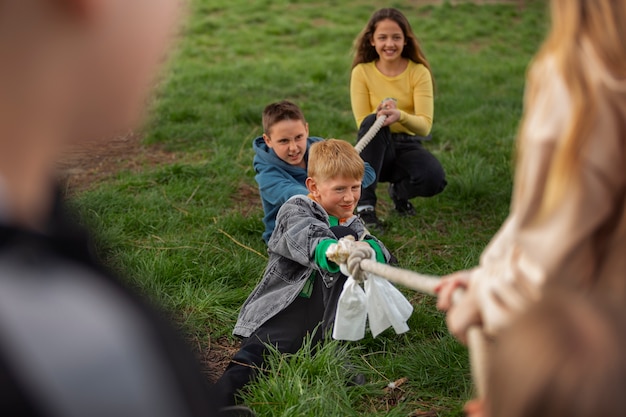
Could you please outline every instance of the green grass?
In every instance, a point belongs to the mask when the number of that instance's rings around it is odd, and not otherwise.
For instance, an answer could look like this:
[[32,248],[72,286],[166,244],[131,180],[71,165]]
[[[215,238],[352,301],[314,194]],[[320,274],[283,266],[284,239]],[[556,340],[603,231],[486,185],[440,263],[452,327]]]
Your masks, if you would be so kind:
[[[261,133],[260,117],[263,107],[271,101],[288,98],[302,105],[313,135],[354,140],[356,129],[350,110],[348,91],[352,41],[378,4],[365,1],[195,0],[173,63],[153,103],[152,120],[145,130],[146,143],[159,143],[180,155],[176,164],[148,169],[140,174],[125,173],[73,199],[83,221],[97,231],[97,243],[105,263],[124,274],[130,284],[171,311],[191,338],[214,341],[230,334],[241,303],[260,278],[265,265],[260,202],[249,190],[254,188],[251,139]],[[416,1],[396,1],[389,4],[401,8],[409,18],[429,57],[437,84],[433,141],[427,145],[441,160],[448,173],[449,186],[441,196],[415,201],[418,216],[409,219],[396,217],[381,185],[381,213],[392,226],[382,239],[408,269],[439,275],[476,265],[480,252],[506,216],[511,192],[511,169],[517,125],[520,118],[525,70],[544,33],[546,17],[543,1],[528,1],[525,9],[506,5],[449,5],[419,7]],[[410,332],[399,337],[388,331],[378,338],[345,345],[334,342],[313,356],[308,348],[291,357],[271,356],[267,373],[246,393],[246,400],[263,416],[375,415],[406,416],[433,411],[442,416],[462,415],[462,403],[472,394],[466,352],[446,331],[443,315],[435,311],[433,299],[406,292],[415,305]],[[365,387],[346,387],[346,359],[370,381]],[[393,393],[384,393],[384,386],[404,376],[409,380]]]

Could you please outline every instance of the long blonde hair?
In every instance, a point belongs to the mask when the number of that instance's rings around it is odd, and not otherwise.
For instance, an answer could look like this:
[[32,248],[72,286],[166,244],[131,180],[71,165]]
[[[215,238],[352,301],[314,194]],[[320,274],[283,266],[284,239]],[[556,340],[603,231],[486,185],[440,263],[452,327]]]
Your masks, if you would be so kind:
[[[599,62],[597,63],[610,77],[620,80],[626,80],[626,25],[626,0],[551,0],[552,27],[548,36],[535,59],[535,66],[548,58],[553,60],[568,90],[572,111],[570,117],[571,123],[561,132],[549,170],[539,217],[547,215],[552,211],[569,186],[573,185],[574,173],[579,169],[583,153],[593,139],[591,132],[598,115],[599,90],[593,88],[592,71],[588,62],[589,54],[584,51],[586,44],[590,45]],[[532,104],[542,85],[541,80],[533,79],[532,68],[529,74],[527,103]],[[531,135],[533,133],[522,130],[522,135]],[[523,143],[520,151],[523,155]]]

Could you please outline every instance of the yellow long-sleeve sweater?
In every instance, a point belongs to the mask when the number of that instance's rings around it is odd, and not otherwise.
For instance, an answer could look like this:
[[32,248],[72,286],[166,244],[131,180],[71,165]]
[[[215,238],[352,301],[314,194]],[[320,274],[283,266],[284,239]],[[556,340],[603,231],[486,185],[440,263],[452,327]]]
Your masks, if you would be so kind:
[[401,113],[400,120],[390,126],[392,132],[424,136],[429,135],[432,125],[434,111],[433,84],[430,72],[424,65],[410,61],[405,71],[396,77],[388,77],[382,74],[376,67],[375,62],[371,62],[357,65],[352,71],[350,89],[352,109],[358,127],[366,117],[374,112],[383,99],[391,97],[397,99],[397,106]]

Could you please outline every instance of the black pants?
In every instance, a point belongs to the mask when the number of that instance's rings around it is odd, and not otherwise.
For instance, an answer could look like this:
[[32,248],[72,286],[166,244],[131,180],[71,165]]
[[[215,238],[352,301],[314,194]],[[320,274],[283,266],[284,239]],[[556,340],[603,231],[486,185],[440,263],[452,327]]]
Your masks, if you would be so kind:
[[[389,127],[383,127],[361,153],[361,157],[372,166],[376,172],[377,178],[373,184],[363,190],[358,206],[370,205],[375,207],[377,199],[375,191],[378,182],[390,182],[394,184],[398,199],[407,200],[418,196],[425,197],[433,196],[443,191],[447,183],[444,170],[440,162],[427,150],[422,146],[420,137],[391,133]],[[365,118],[360,127],[358,134],[358,141],[365,135],[376,119],[376,115],[372,114]]]
[[219,408],[235,404],[235,396],[256,374],[258,370],[262,368],[268,344],[275,346],[281,353],[295,353],[300,349],[306,336],[311,335],[313,345],[320,343],[331,329],[334,322],[338,300],[346,278],[342,276],[331,288],[326,287],[321,278],[316,277],[310,298],[297,297],[292,304],[264,324],[249,337],[244,339],[239,351],[235,354],[224,373],[212,389],[211,398]]

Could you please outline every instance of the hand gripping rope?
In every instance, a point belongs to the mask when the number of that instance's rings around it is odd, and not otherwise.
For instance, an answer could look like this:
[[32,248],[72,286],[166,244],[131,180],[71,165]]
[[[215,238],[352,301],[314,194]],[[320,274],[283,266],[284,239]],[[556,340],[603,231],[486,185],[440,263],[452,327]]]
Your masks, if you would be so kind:
[[[387,117],[386,115],[378,116],[374,123],[366,133],[359,141],[355,146],[355,150],[360,154],[364,149],[373,139],[383,126],[385,121]],[[381,104],[384,104],[385,102],[390,100],[394,102],[398,101],[394,98],[389,97],[382,100]],[[389,108],[386,105],[385,108]]]
[[375,136],[380,130],[382,128],[387,116],[381,114],[376,120],[365,135],[363,136],[355,146],[355,150],[360,154],[367,145],[372,141]]
[[[422,274],[380,263],[370,259],[363,259],[360,263],[360,268],[364,273],[366,281],[383,278],[389,281],[429,295],[436,296],[434,289],[440,282],[440,278]],[[466,335],[470,357],[470,365],[477,395],[481,397],[485,394],[486,374],[486,341],[482,330],[478,325],[468,328]],[[326,254],[328,258],[339,265],[343,271],[347,271],[347,262],[352,249],[351,239],[344,238],[339,240],[338,244],[331,246]],[[458,288],[453,295],[453,302],[457,302],[463,295],[464,291]],[[370,315],[370,326],[373,318]]]

